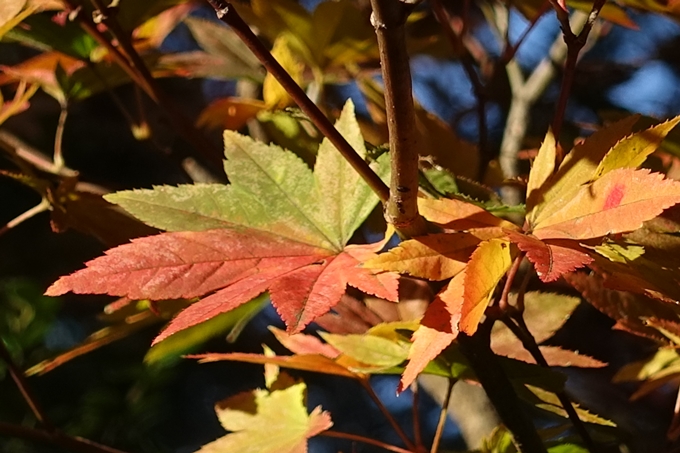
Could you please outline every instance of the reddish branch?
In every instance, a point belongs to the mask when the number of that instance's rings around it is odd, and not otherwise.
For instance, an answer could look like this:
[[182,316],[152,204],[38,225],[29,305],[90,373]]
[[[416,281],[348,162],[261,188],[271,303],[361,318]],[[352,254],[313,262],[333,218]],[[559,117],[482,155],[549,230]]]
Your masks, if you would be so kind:
[[[559,139],[559,137],[568,99],[571,92],[571,88],[573,83],[575,70],[579,55],[586,43],[589,35],[598,16],[601,10],[605,4],[607,0],[595,0],[591,10],[585,23],[578,35],[573,32],[569,20],[569,13],[558,0],[550,0],[559,21],[563,34],[564,40],[567,46],[567,55],[561,89],[552,125],[553,134]],[[563,157],[561,149],[558,148],[557,166],[560,163]]]
[[242,19],[236,10],[229,2],[222,0],[207,0],[215,10],[219,19],[226,24],[230,26],[233,30],[288,93],[324,136],[328,138],[348,162],[355,169],[378,196],[383,203],[389,199],[389,188],[352,147],[302,89],[276,60],[270,52]]

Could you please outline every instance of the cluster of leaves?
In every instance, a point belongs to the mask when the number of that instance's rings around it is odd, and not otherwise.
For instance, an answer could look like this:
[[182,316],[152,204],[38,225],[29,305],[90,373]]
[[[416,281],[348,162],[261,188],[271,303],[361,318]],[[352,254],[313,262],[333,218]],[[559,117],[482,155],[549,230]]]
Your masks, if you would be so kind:
[[[419,211],[432,227],[429,235],[413,237],[385,250],[395,231],[388,225],[383,240],[369,245],[353,240],[380,200],[327,138],[322,138],[299,112],[281,111],[295,103],[287,91],[257,61],[232,29],[188,15],[192,5],[181,1],[120,2],[115,18],[154,77],[241,79],[262,89],[262,100],[234,96],[213,101],[197,119],[198,127],[228,129],[224,134],[226,184],[205,183],[110,193],[87,190],[75,172],[64,165],[58,138],[53,159],[15,149],[9,156],[19,170],[2,172],[36,190],[43,199],[38,210],[51,209],[53,230],[78,229],[114,247],[79,271],[55,281],[45,294],[92,293],[121,297],[107,308],[110,326],[96,332],[74,349],[28,368],[27,375],[45,373],[73,358],[171,317],[146,356],[149,363],[173,361],[209,338],[231,330],[233,336],[271,300],[288,331],[271,330],[292,355],[230,353],[193,355],[201,361],[236,361],[264,364],[266,388],[230,397],[216,405],[219,420],[229,433],[201,451],[305,451],[307,439],[332,427],[330,415],[319,408],[307,413],[304,383],[278,371],[279,367],[330,374],[356,380],[368,388],[371,374],[400,374],[399,392],[409,387],[422,372],[470,382],[479,378],[457,344],[458,335],[473,336],[483,323],[509,308],[520,314],[547,365],[597,368],[607,364],[577,352],[546,344],[581,301],[548,284],[564,279],[595,307],[618,322],[616,327],[656,341],[660,348],[653,358],[624,367],[614,379],[646,381],[633,397],[641,397],[680,377],[680,334],[677,243],[680,183],[641,167],[657,151],[680,118],[636,130],[639,116],[627,117],[602,128],[573,147],[562,160],[561,145],[549,130],[535,158],[526,185],[526,206],[504,206],[493,190],[470,180],[480,174],[479,150],[421,107],[414,108],[422,161]],[[383,89],[363,67],[376,66],[379,51],[363,11],[352,1],[323,2],[311,13],[293,1],[252,0],[238,9],[271,45],[271,52],[297,83],[324,102],[324,86],[354,78],[366,101],[371,121],[356,118],[352,101],[347,101],[334,126],[380,178],[388,179],[390,153],[371,148],[388,140]],[[115,53],[66,16],[68,1],[9,1],[0,7],[0,35],[42,51],[16,66],[1,68],[0,85],[19,83],[14,99],[0,108],[0,122],[23,111],[38,87],[57,100],[65,113],[72,103],[137,79],[116,65]],[[542,367],[510,328],[499,323],[491,330],[490,343],[518,396],[538,409],[566,418],[568,412],[561,402],[566,377],[554,369]],[[429,305],[354,333],[318,332],[321,338],[301,332],[313,322],[333,327],[328,316],[341,315],[347,290],[401,305],[407,303],[398,283],[407,278],[425,279],[440,289]],[[438,55],[444,50],[438,34],[422,34],[433,17],[415,12],[407,25],[409,51]],[[180,21],[186,25],[202,50],[164,55],[157,47]],[[582,452],[563,421],[540,433],[553,452]],[[540,291],[515,290],[511,283],[525,257],[541,281]],[[483,447],[483,451],[514,452],[509,433],[499,428]],[[621,6],[611,4],[602,9],[603,18],[631,27],[632,23]],[[281,147],[234,132],[254,123]],[[612,426],[610,421],[577,407],[578,418],[592,425]],[[516,6],[534,21],[542,6],[528,0]],[[671,7],[636,2],[635,6],[673,15]],[[136,138],[145,139],[151,132],[131,123]],[[670,437],[680,436],[680,428],[672,427]],[[58,11],[53,21],[43,10]]]

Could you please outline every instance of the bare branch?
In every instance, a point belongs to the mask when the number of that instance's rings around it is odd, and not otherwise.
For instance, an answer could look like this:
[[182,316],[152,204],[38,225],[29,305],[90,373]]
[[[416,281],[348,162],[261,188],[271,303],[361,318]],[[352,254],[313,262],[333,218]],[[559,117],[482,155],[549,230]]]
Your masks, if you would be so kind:
[[222,0],[208,0],[220,20],[231,27],[234,31],[256,56],[265,67],[284,88],[313,123],[333,144],[354,169],[358,172],[383,203],[389,199],[389,189],[381,179],[359,155],[313,102],[309,98],[304,91],[275,59],[271,53],[262,43],[240,16],[236,10],[229,2]]
[[417,142],[418,138],[415,120],[415,111],[412,94],[412,82],[408,55],[406,49],[405,23],[412,6],[390,0],[371,0],[372,9],[371,22],[375,30],[379,47],[384,89],[392,169],[390,188],[390,198],[385,212],[387,221],[395,226],[403,236],[408,237],[425,234],[426,230],[424,219],[419,215],[417,202],[418,186],[418,153]]

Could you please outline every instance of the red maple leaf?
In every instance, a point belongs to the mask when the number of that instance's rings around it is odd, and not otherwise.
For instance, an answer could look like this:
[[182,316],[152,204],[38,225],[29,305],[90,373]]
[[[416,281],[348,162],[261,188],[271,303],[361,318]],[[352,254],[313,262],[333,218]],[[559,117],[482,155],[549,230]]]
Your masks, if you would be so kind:
[[556,280],[564,274],[573,271],[591,263],[594,259],[583,251],[578,249],[580,248],[576,241],[563,240],[547,240],[543,241],[530,236],[512,231],[506,231],[509,240],[517,245],[520,250],[526,253],[526,257],[535,267],[538,276],[544,282],[551,282]]
[[56,296],[71,291],[78,293],[101,293],[138,299],[150,299],[193,298],[208,295],[179,314],[155,340],[154,344],[173,334],[235,308],[268,290],[272,302],[291,332],[298,332],[317,317],[329,311],[340,300],[348,284],[375,296],[393,301],[397,301],[397,274],[376,272],[358,266],[362,261],[373,256],[382,245],[350,245],[336,255],[328,250],[255,230],[237,230],[217,229],[197,232],[173,232],[134,240],[130,243],[107,251],[106,255],[86,263],[86,268],[68,276],[62,277],[49,288],[46,294]]

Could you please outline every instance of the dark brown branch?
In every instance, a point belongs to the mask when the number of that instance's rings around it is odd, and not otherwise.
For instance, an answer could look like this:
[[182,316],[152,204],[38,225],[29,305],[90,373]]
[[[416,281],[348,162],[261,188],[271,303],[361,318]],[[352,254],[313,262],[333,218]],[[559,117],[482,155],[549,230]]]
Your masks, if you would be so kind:
[[303,90],[277,61],[244,21],[233,6],[229,2],[222,0],[207,0],[215,10],[219,19],[226,24],[230,26],[233,30],[282,86],[325,137],[327,137],[349,163],[361,176],[384,204],[389,198],[389,189],[380,178],[358,154],[321,111],[309,98]]
[[[501,318],[503,322],[522,343],[524,348],[532,355],[537,364],[546,368],[550,368],[538,345],[525,322],[521,312],[516,312],[513,316]],[[555,393],[566,412],[575,430],[579,434],[588,450],[592,452],[598,451],[598,448],[590,436],[585,426],[579,417],[571,401],[564,391]]]
[[[108,28],[115,36],[120,46],[126,49],[125,54],[118,49],[83,11],[79,11],[76,18],[83,29],[108,51],[114,60],[137,85],[156,103],[161,107],[179,133],[196,151],[202,157],[221,173],[222,165],[222,152],[216,148],[194,127],[192,122],[185,117],[174,103],[158,86],[155,80],[132,45],[129,38],[120,28],[114,18],[105,18],[104,21]],[[74,0],[64,0],[65,5],[72,11],[77,11],[79,6]]]
[[490,334],[493,320],[489,318],[481,324],[477,332],[471,337],[464,333],[459,333],[458,340],[461,352],[465,355],[503,423],[513,435],[518,450],[523,453],[548,453],[533,424],[531,419],[524,410],[510,380],[490,347]]
[[11,437],[24,439],[46,444],[58,446],[76,453],[126,453],[124,452],[83,438],[68,436],[58,431],[51,432],[0,422],[0,435],[5,435]]
[[9,370],[11,376],[27,404],[36,418],[48,432],[52,432],[56,429],[46,416],[37,399],[33,393],[22,370],[15,363],[9,351],[6,347],[2,339],[0,337],[0,359],[5,362]]
[[417,202],[418,188],[418,163],[417,132],[415,120],[415,110],[412,94],[412,84],[409,60],[406,48],[405,23],[412,6],[395,0],[371,0],[372,10],[371,21],[377,35],[383,79],[391,161],[391,170],[390,197],[386,210],[386,219],[397,228],[403,236],[408,237],[425,234],[426,226],[423,218],[419,215]]

